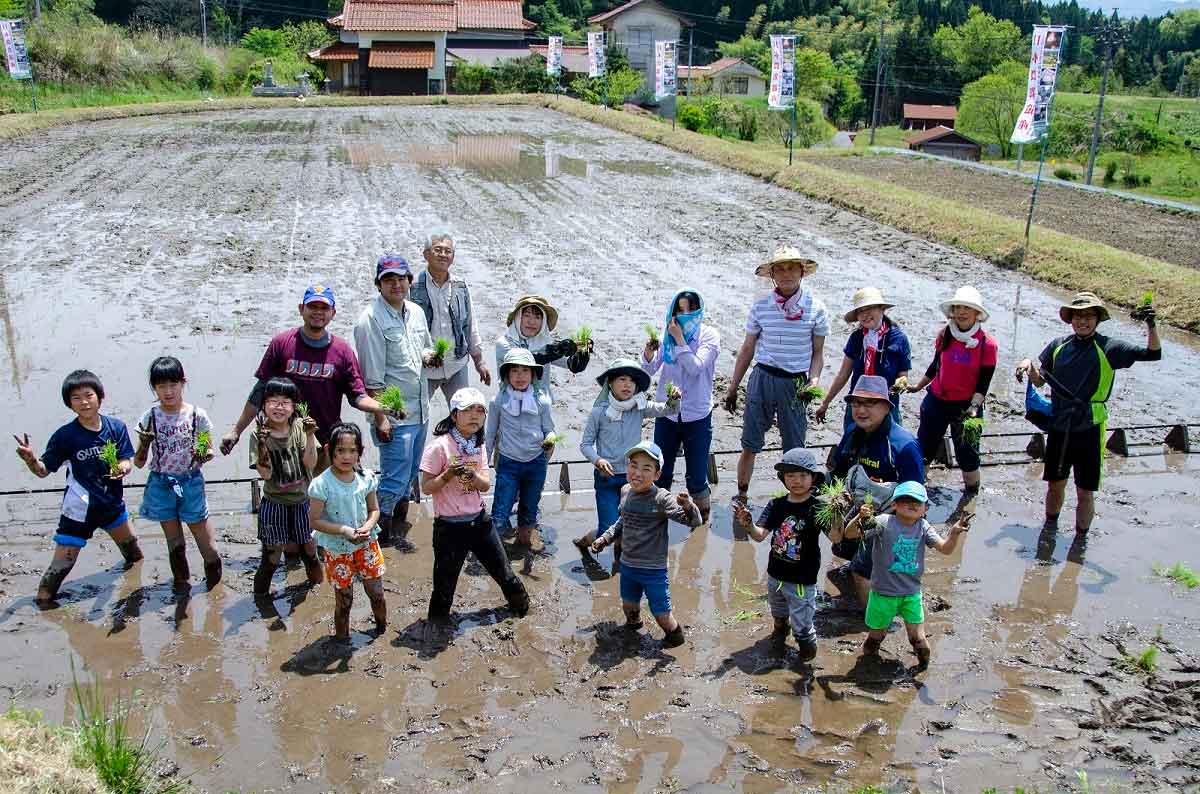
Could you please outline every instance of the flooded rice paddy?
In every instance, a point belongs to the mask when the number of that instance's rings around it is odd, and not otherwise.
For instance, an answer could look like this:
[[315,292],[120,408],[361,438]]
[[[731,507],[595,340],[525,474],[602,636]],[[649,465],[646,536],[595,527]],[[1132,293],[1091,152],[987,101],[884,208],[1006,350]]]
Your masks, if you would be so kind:
[[[819,655],[811,666],[771,652],[763,593],[767,549],[731,531],[732,458],[722,457],[712,524],[692,534],[673,526],[671,591],[689,643],[664,652],[657,629],[626,636],[608,553],[586,566],[568,539],[594,524],[588,468],[571,466],[574,495],[545,494],[544,550],[513,558],[535,602],[529,618],[511,620],[489,578],[469,568],[460,585],[454,637],[427,638],[422,620],[431,583],[428,505],[413,532],[417,554],[388,553],[389,633],[371,637],[366,599],[358,597],[352,653],[328,644],[333,598],[325,587],[307,592],[295,570],[266,605],[249,595],[258,553],[246,484],[209,486],[227,577],[215,591],[174,594],[158,527],[137,521],[148,559],[127,572],[108,543],[89,544],[57,610],[39,613],[29,600],[49,554],[58,501],[53,494],[0,496],[0,687],[18,704],[70,719],[70,661],[113,693],[136,694],[139,714],[166,740],[166,753],[200,789],[262,791],[793,791],[835,782],[974,792],[987,785],[1066,789],[1083,769],[1093,781],[1152,791],[1200,782],[1199,597],[1153,575],[1154,563],[1199,562],[1197,459],[1147,446],[1148,457],[1111,460],[1091,545],[1081,556],[1065,534],[1049,565],[1034,560],[1042,488],[1035,464],[986,468],[977,522],[959,553],[931,558],[926,590],[934,665],[918,677],[902,633],[888,638],[881,662],[864,662],[856,653],[866,627],[835,598],[821,597]],[[190,397],[226,428],[239,412],[267,338],[293,323],[304,284],[320,280],[338,292],[334,332],[345,336],[372,295],[373,259],[388,249],[419,261],[422,236],[443,229],[457,239],[456,271],[470,281],[482,336],[494,339],[516,296],[538,291],[562,309],[561,330],[592,326],[598,353],[585,376],[556,379],[557,417],[569,436],[557,457],[574,460],[602,361],[640,348],[643,323],[657,321],[678,288],[697,288],[723,341],[719,372],[728,376],[757,281],[752,271],[778,241],[793,243],[822,263],[808,285],[840,316],[857,286],[876,284],[899,305],[890,314],[908,329],[919,370],[929,362],[940,300],[967,282],[985,294],[1002,356],[989,407],[989,431],[1029,430],[1007,371],[1065,330],[1054,309],[1064,296],[952,250],[598,126],[531,109],[402,108],[246,112],[134,119],[67,128],[17,142],[0,157],[0,295],[7,432],[30,432],[38,446],[67,416],[57,392],[67,370],[86,365],[106,380],[107,411],[132,422],[152,397],[143,374],[154,355],[177,354],[188,368]],[[1200,350],[1191,336],[1166,333],[1164,361],[1118,373],[1112,426],[1200,420]],[[957,473],[934,471],[935,519],[945,519],[960,498]],[[1119,661],[1157,641],[1162,650],[1156,678],[1129,671]],[[6,490],[60,484],[34,481],[11,455],[0,457]],[[247,477],[243,447],[208,467],[209,480]],[[717,450],[736,449],[741,420],[717,409]],[[828,346],[826,382],[849,328],[837,318]],[[1136,339],[1145,331],[1116,318],[1105,331]],[[760,504],[777,486],[765,474],[751,492]],[[813,444],[837,440],[829,424],[810,433]],[[908,398],[904,421],[915,425],[917,400]]]

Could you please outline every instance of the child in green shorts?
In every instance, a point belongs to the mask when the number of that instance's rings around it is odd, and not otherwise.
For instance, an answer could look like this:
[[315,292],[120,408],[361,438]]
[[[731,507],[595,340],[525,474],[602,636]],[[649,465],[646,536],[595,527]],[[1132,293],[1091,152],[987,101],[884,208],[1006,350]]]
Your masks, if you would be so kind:
[[966,515],[950,528],[948,538],[943,538],[925,519],[928,497],[925,487],[915,480],[899,484],[894,493],[894,515],[875,516],[868,505],[845,528],[846,537],[861,537],[872,545],[872,566],[871,585],[865,621],[870,631],[863,647],[864,655],[876,655],[894,619],[898,614],[904,621],[909,640],[918,658],[918,670],[927,668],[932,653],[923,629],[924,617],[921,586],[926,546],[931,547],[946,555],[953,553],[959,543],[959,536],[967,532],[973,514]]

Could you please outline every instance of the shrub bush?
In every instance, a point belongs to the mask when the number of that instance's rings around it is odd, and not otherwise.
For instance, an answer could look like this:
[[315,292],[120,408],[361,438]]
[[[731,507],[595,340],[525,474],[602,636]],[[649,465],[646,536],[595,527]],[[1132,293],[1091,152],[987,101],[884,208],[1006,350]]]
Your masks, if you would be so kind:
[[455,67],[451,81],[451,91],[456,94],[480,94],[489,92],[493,90],[493,78],[491,68],[478,64],[464,63]]
[[1103,179],[1106,184],[1110,184],[1114,182],[1116,177],[1116,173],[1118,169],[1118,162],[1114,159],[1110,159],[1106,164],[1104,168],[1104,175]]
[[677,120],[684,128],[694,132],[707,132],[704,128],[705,117],[703,112],[696,104],[689,102],[680,102],[677,109]]
[[757,138],[759,126],[759,121],[756,113],[753,108],[743,106],[738,109],[737,131],[737,135],[740,140],[747,141],[753,141]]
[[1078,178],[1077,174],[1072,170],[1066,167],[1059,167],[1054,169],[1054,176],[1059,179],[1067,181],[1073,181]]

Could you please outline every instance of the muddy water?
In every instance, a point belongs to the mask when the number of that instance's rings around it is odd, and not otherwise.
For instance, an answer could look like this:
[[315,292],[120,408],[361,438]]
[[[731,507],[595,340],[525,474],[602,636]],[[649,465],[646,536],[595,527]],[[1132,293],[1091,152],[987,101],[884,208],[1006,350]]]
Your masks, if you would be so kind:
[[[821,653],[811,671],[769,652],[762,599],[766,549],[734,537],[725,509],[691,538],[677,526],[671,564],[674,603],[691,636],[684,649],[662,652],[656,629],[628,639],[620,628],[616,581],[582,564],[566,539],[595,521],[588,494],[546,496],[546,552],[516,561],[534,595],[535,611],[525,622],[508,620],[493,584],[470,569],[459,587],[460,624],[452,644],[425,640],[422,623],[431,569],[427,515],[417,527],[418,555],[389,557],[388,588],[393,628],[377,640],[360,633],[349,656],[326,644],[331,595],[293,586],[262,609],[248,596],[256,553],[244,486],[210,489],[230,572],[225,586],[181,600],[172,594],[161,543],[148,543],[148,561],[124,574],[103,542],[89,546],[61,610],[38,614],[27,602],[49,549],[53,497],[0,498],[3,687],[54,717],[69,713],[67,660],[72,654],[111,689],[142,691],[144,714],[167,738],[171,757],[203,786],[308,791],[495,787],[644,791],[709,786],[775,792],[824,780],[905,781],[970,791],[980,783],[1058,785],[1078,769],[1140,787],[1179,782],[1196,773],[1195,724],[1157,733],[1109,724],[1084,730],[1098,697],[1107,702],[1142,690],[1140,679],[1114,669],[1112,637],[1139,652],[1162,625],[1165,641],[1195,654],[1196,597],[1179,594],[1149,574],[1152,562],[1200,561],[1194,520],[1196,463],[1185,458],[1156,456],[1115,463],[1085,563],[1065,562],[1067,536],[1050,567],[1032,561],[1040,494],[1037,470],[991,469],[966,551],[932,562],[927,591],[950,607],[930,614],[935,669],[914,679],[902,636],[889,638],[882,664],[863,664],[855,653],[864,626],[852,615],[823,602]],[[823,263],[810,285],[838,315],[857,286],[872,282],[894,298],[922,368],[930,356],[939,300],[967,281],[987,296],[1004,371],[1064,330],[1053,310],[1061,296],[960,254],[608,130],[533,110],[383,108],[163,117],[76,127],[19,143],[0,159],[0,180],[17,187],[0,199],[0,289],[8,373],[0,382],[11,426],[42,441],[64,418],[57,387],[67,369],[86,364],[106,378],[109,411],[130,420],[146,407],[145,366],[158,353],[179,354],[189,371],[191,396],[224,427],[236,416],[267,337],[293,322],[304,283],[320,279],[338,290],[337,332],[345,335],[371,295],[372,261],[384,249],[418,258],[421,235],[441,228],[456,236],[459,272],[472,282],[482,335],[493,338],[516,295],[541,291],[561,306],[564,331],[586,322],[596,330],[599,360],[634,351],[671,294],[685,284],[702,292],[731,364],[756,281],[752,269],[778,240],[795,243]],[[1196,418],[1199,352],[1192,338],[1168,333],[1164,362],[1119,373],[1113,425]],[[595,386],[578,377],[555,390],[571,459]],[[998,376],[991,427],[1021,429],[1019,393]],[[717,410],[718,448],[734,448],[740,423]],[[239,453],[213,464],[209,478],[244,476],[244,458]],[[0,465],[7,483],[34,485],[12,457]],[[937,517],[948,515],[958,495],[948,487],[938,493]],[[1119,319],[1107,331],[1134,338],[1143,332]],[[849,328],[836,320],[830,347],[836,352]],[[761,502],[775,487],[763,478],[754,487]]]

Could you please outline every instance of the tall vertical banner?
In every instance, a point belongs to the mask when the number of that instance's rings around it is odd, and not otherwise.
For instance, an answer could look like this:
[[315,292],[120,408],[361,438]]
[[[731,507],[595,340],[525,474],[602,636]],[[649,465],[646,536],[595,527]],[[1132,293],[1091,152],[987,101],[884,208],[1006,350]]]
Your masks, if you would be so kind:
[[1058,67],[1063,46],[1065,42],[1066,31],[1064,27],[1034,26],[1032,46],[1028,75],[1027,94],[1023,108],[1010,139],[1012,143],[1022,144],[1040,141],[1048,131],[1050,107],[1055,90]]
[[770,89],[768,99],[770,108],[781,109],[794,107],[795,83],[795,37],[790,35],[772,35],[770,39],[772,56]]
[[548,49],[546,67],[547,74],[557,76],[560,74],[562,65],[562,36],[551,36],[548,40]]
[[677,86],[677,42],[672,40],[661,40],[655,42],[655,99],[662,99],[668,96],[676,96]]
[[589,77],[595,78],[605,76],[606,70],[605,33],[602,31],[588,33],[588,39]]
[[25,43],[24,30],[24,22],[20,18],[11,20],[0,20],[0,36],[3,40],[6,63],[11,78],[17,80],[32,79],[32,69]]

